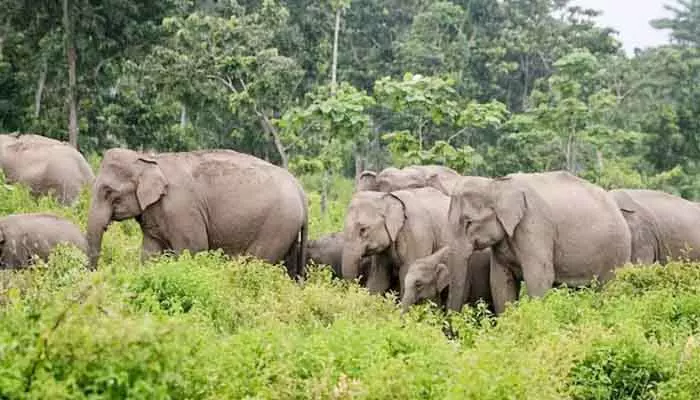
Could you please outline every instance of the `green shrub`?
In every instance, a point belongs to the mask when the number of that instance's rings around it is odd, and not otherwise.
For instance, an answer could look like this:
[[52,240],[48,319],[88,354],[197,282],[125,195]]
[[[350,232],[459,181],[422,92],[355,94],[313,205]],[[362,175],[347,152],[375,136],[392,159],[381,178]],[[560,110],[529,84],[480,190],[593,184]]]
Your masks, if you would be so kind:
[[[446,315],[432,304],[420,305],[401,317],[394,296],[372,296],[352,282],[332,279],[328,269],[311,268],[309,278],[300,283],[290,280],[281,266],[270,265],[250,257],[227,257],[218,251],[162,257],[142,265],[139,260],[141,233],[136,221],[111,224],[104,237],[101,262],[97,272],[85,269],[86,256],[71,246],[60,246],[46,263],[21,271],[0,271],[0,398],[35,399],[125,399],[261,398],[278,399],[565,399],[695,399],[699,397],[700,351],[696,343],[700,328],[700,264],[677,262],[664,266],[632,267],[620,270],[616,279],[600,288],[579,290],[555,289],[542,298],[523,297],[496,319],[482,305]],[[319,210],[318,177],[302,177],[311,201],[311,237],[342,229],[344,213],[352,193],[352,180],[335,178],[331,186],[328,212],[322,216]],[[90,194],[85,191],[76,207],[62,207],[50,198],[32,199],[25,188],[0,185],[0,209],[2,213],[48,211],[63,215],[85,227]],[[448,325],[457,338],[449,338],[443,333]]]
[[659,384],[668,380],[671,374],[670,367],[647,343],[639,340],[628,340],[621,338],[602,343],[595,343],[591,352],[582,360],[575,365],[570,374],[572,398],[577,400],[630,399],[655,399],[655,390]]

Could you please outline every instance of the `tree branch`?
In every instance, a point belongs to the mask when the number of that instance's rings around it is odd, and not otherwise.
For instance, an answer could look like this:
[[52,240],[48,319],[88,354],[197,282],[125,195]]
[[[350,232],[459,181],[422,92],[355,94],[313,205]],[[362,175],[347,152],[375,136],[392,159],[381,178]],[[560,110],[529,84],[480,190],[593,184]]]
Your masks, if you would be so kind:
[[207,75],[206,77],[210,79],[214,79],[218,80],[223,84],[231,91],[235,93],[238,93],[238,91],[232,83],[229,78],[225,78],[219,75]]

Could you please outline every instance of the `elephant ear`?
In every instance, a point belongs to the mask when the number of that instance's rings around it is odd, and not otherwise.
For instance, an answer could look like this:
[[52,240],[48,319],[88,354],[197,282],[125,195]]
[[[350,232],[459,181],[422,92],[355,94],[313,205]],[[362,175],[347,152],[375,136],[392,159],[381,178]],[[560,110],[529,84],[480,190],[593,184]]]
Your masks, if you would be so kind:
[[447,196],[451,196],[454,187],[457,181],[457,177],[451,178],[448,183],[437,173],[433,172],[427,174],[425,180],[426,186],[435,188],[440,191]]
[[372,190],[376,190],[377,185],[376,180],[376,172],[367,170],[361,173],[359,177],[356,185],[357,191]]
[[383,198],[387,200],[384,211],[384,224],[392,242],[396,242],[399,231],[403,228],[406,218],[404,202],[398,197],[392,194],[388,194]]
[[449,271],[447,267],[444,263],[440,263],[436,266],[436,270],[437,286],[438,292],[442,292],[446,288],[447,288],[450,282]]
[[494,182],[494,193],[495,203],[494,210],[499,221],[509,237],[512,237],[516,228],[524,216],[527,208],[527,202],[525,193],[522,189],[515,187],[511,182],[500,180]]
[[142,211],[159,200],[167,191],[168,183],[164,175],[155,160],[144,158],[139,158],[139,162],[145,164],[143,170],[138,179],[137,188],[137,199]]
[[431,261],[435,263],[436,264],[442,263],[446,263],[448,262],[450,246],[443,246],[433,253],[430,257],[431,257]]
[[611,194],[619,209],[624,213],[628,213],[630,214],[635,213],[639,206],[635,200],[631,198],[629,194],[623,191],[610,191]]

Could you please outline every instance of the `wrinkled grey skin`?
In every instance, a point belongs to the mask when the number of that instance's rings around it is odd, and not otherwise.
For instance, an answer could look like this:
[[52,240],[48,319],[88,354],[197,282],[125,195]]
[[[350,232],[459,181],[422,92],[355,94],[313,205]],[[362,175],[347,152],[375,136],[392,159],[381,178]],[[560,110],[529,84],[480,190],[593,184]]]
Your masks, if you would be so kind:
[[700,207],[697,203],[660,191],[636,189],[617,189],[610,192],[621,210],[630,230],[631,236],[631,262],[641,264],[651,264],[657,262],[664,265],[672,259],[682,258],[696,261],[700,259]]
[[372,256],[373,258],[366,285],[370,293],[381,294],[397,288],[401,294],[407,268],[416,259],[429,255],[448,243],[447,212],[450,198],[434,188],[419,188],[388,193],[373,191],[359,191],[354,194],[346,214],[344,234],[345,246],[343,250],[342,272],[344,279],[356,279],[360,274],[361,261],[363,257]]
[[0,267],[7,269],[25,267],[33,264],[35,256],[42,260],[47,261],[50,254],[58,244],[71,244],[86,253],[87,249],[87,242],[79,227],[68,220],[49,213],[29,213],[27,214],[14,214],[0,218]]
[[0,165],[6,177],[6,182],[12,184],[18,183],[26,185],[34,196],[53,194],[62,205],[72,205],[78,200],[81,190],[86,186],[92,185],[94,181],[94,173],[81,153],[67,143],[37,135],[36,134],[0,134]]
[[[307,264],[312,261],[318,265],[326,265],[330,266],[333,272],[333,277],[342,278],[342,253],[344,245],[344,232],[336,232],[325,235],[317,239],[308,241],[306,250],[307,260]],[[361,275],[365,275],[370,267],[371,257],[363,257],[361,261]]]
[[602,282],[609,281],[615,268],[630,260],[630,232],[612,196],[601,188],[566,172],[560,171],[541,173],[518,173],[495,179],[462,177],[451,198],[448,218],[454,240],[451,245],[448,267],[451,277],[447,308],[459,310],[471,291],[465,276],[468,272],[466,261],[473,251],[488,248],[492,249],[490,280],[495,312],[499,314],[503,312],[507,303],[517,300],[519,283],[525,280],[530,296],[541,297],[554,285],[585,286],[595,278]]
[[285,260],[288,273],[293,277],[303,272],[307,232],[307,199],[298,181],[286,170],[249,155],[230,150],[207,150],[177,153],[145,154],[125,149],[111,149],[105,153],[94,187],[88,218],[87,235],[91,268],[95,268],[99,259],[103,233],[111,222],[135,218],[143,231],[142,259],[168,250],[177,253],[187,250],[193,253],[213,249],[221,249],[228,255],[248,254],[272,263]]
[[[401,301],[402,313],[406,313],[412,305],[428,300],[442,306],[446,303],[450,280],[447,264],[449,256],[449,246],[444,246],[433,254],[417,259],[408,268],[404,284],[405,290]],[[469,274],[467,278],[471,289],[469,298],[465,300],[467,304],[473,305],[482,299],[492,310],[492,301],[490,289],[490,261],[491,253],[490,249],[476,251],[470,255],[468,268]]]
[[418,165],[414,166],[410,166],[400,169],[393,167],[386,168],[378,173],[371,171],[365,171],[360,174],[356,187],[356,191],[368,190],[384,192],[388,193],[393,191],[426,187],[436,187],[431,182],[434,180],[439,181],[444,187],[451,188],[460,176],[457,172],[447,167],[436,165]]

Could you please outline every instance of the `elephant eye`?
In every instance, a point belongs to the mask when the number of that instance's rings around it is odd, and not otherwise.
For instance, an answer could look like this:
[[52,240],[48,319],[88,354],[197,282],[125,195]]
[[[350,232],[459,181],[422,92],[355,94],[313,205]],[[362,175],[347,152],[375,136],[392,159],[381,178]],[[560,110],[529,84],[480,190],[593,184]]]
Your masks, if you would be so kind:
[[360,226],[359,233],[361,236],[365,236],[368,230],[369,229],[365,226],[361,227]]

